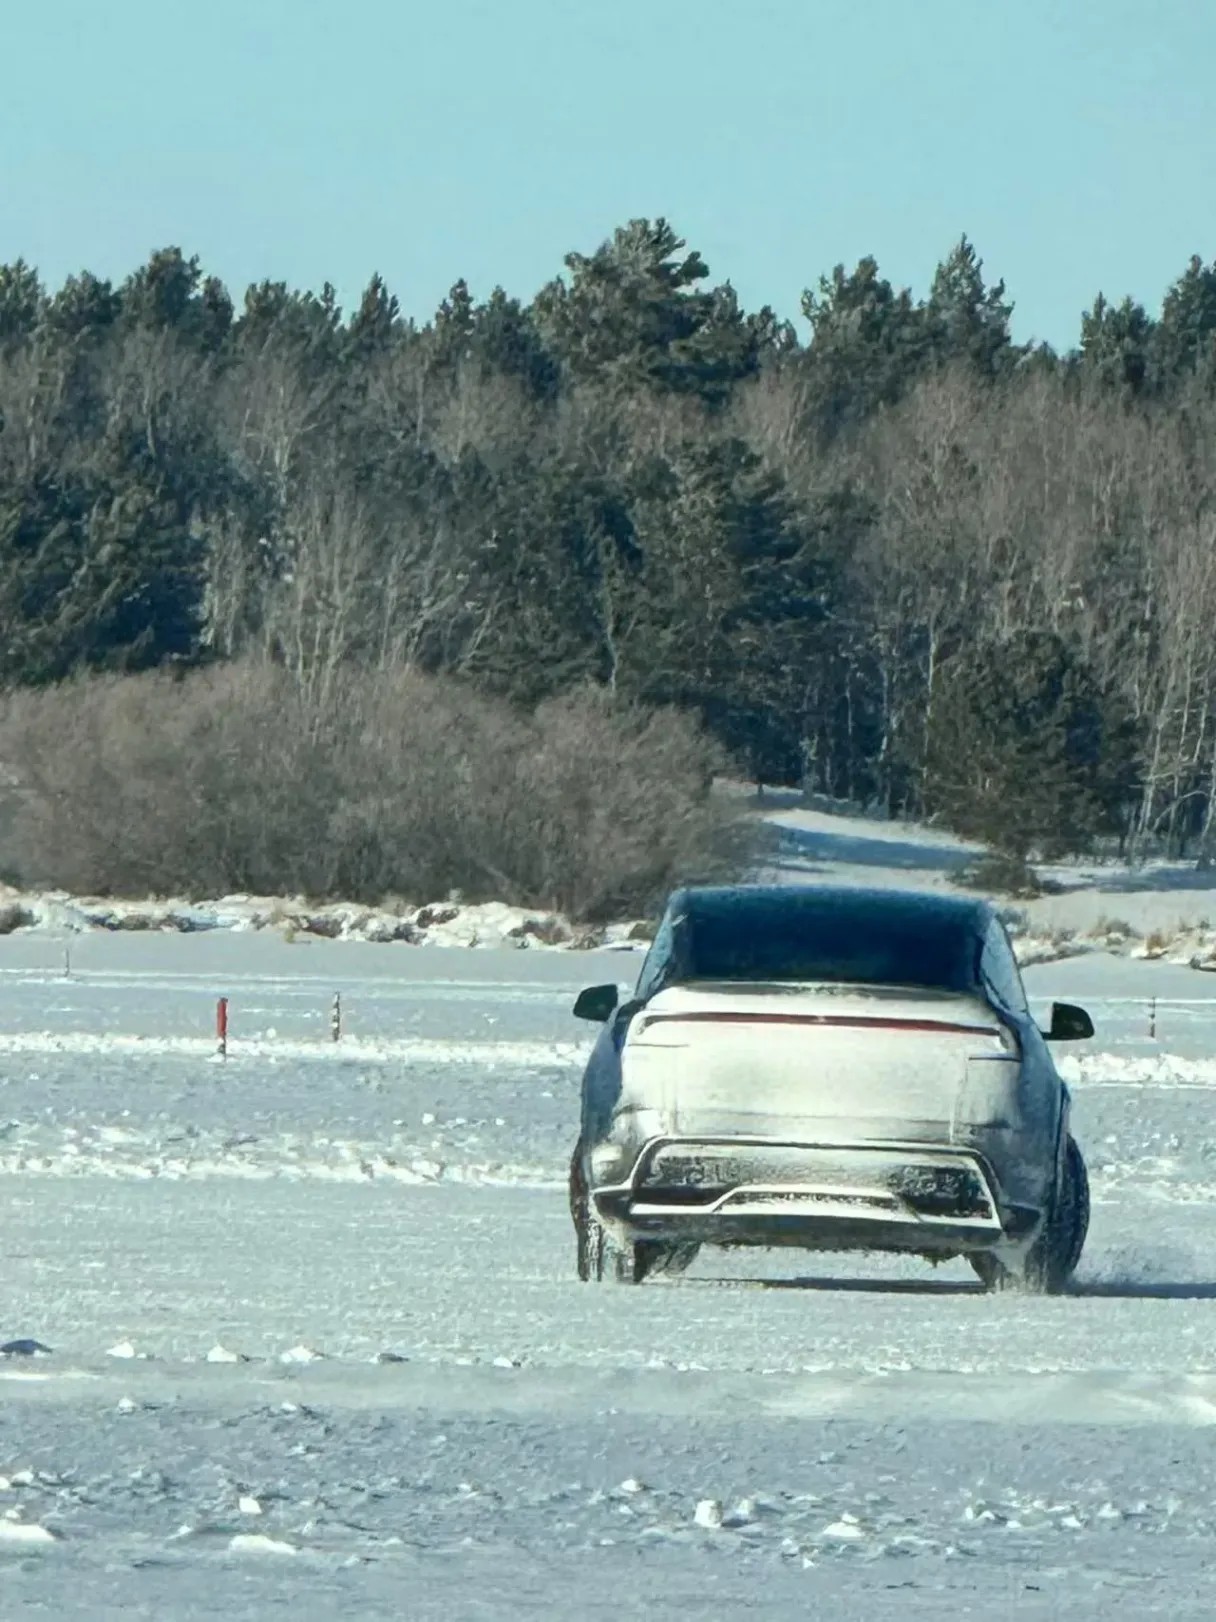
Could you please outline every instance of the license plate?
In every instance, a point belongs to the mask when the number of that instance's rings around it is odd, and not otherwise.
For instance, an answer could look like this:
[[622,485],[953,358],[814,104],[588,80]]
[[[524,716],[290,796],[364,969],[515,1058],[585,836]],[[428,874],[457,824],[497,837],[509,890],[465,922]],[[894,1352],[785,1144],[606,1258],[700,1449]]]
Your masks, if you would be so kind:
[[755,1168],[739,1160],[722,1157],[705,1158],[680,1156],[662,1157],[647,1181],[675,1187],[731,1187],[755,1177]]
[[806,1179],[808,1166],[783,1158],[758,1154],[744,1157],[725,1155],[699,1156],[676,1155],[660,1157],[647,1178],[647,1182],[667,1186],[697,1188],[730,1188],[753,1183],[799,1183]]

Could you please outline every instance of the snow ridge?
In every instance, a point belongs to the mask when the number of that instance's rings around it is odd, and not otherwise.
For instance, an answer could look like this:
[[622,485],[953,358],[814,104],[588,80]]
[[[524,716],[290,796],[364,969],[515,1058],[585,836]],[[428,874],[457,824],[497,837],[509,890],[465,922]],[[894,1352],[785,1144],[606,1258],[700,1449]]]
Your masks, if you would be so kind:
[[279,931],[288,941],[297,937],[451,947],[567,950],[640,949],[648,943],[649,926],[638,920],[602,926],[574,925],[559,913],[492,902],[468,904],[455,900],[421,906],[369,907],[344,901],[312,905],[301,897],[258,897],[240,894],[195,902],[180,899],[113,900],[75,897],[63,891],[27,893],[0,886],[0,934],[22,932],[67,935],[95,932],[157,932],[178,933]]

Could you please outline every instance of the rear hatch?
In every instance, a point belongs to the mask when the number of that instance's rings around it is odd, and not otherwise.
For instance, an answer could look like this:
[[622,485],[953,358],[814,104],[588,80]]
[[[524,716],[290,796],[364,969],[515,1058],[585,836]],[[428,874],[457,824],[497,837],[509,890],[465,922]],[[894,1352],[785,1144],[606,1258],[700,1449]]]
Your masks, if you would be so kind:
[[953,992],[878,986],[697,983],[663,989],[632,1021],[623,1051],[623,1084],[618,1111],[644,1110],[663,1133],[684,1137],[757,1136],[826,1143],[889,1140],[946,1143],[955,1141],[955,1124],[967,1091],[968,1058],[1010,1056],[1013,1042],[982,997]]

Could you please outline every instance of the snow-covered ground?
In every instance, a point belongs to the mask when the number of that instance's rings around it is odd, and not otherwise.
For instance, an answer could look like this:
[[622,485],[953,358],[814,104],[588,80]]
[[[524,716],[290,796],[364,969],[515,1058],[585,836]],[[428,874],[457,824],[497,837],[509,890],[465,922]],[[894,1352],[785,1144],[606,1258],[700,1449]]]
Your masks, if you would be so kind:
[[[589,1032],[568,1011],[580,985],[635,975],[635,956],[284,939],[276,932],[74,934],[69,979],[59,935],[26,929],[0,940],[0,1340],[12,1349],[0,1361],[0,1614],[82,1618],[560,1618],[1026,1616],[1208,1618],[1216,1603],[1216,976],[1097,952],[1027,970],[1033,997],[1084,1001],[1096,1017],[1098,1040],[1064,1058],[1095,1197],[1091,1238],[1073,1295],[1057,1300],[984,1295],[964,1267],[770,1254],[702,1258],[687,1277],[631,1290],[578,1284],[563,1186]],[[833,845],[825,832],[823,876],[928,872],[932,840],[893,853]],[[230,997],[230,1057],[214,1056],[215,1001]],[[328,1038],[333,995],[341,995],[343,1041]]]
[[[1030,900],[1005,900],[1015,923],[1021,959],[1031,962],[1101,950],[1136,957],[1162,957],[1168,961],[1216,970],[1216,873],[1158,860],[1131,868],[1117,862],[1037,865],[1035,870],[1050,892]],[[772,828],[774,845],[762,875],[785,882],[830,882],[877,883],[920,889],[958,889],[965,873],[984,857],[984,849],[941,830],[863,816],[808,808],[795,803],[764,806],[759,812]]]
[[598,926],[575,926],[558,914],[495,902],[469,904],[454,900],[428,904],[373,907],[349,902],[311,903],[302,898],[231,895],[208,901],[167,898],[120,899],[79,897],[60,891],[21,891],[0,884],[0,935],[19,932],[49,934],[61,940],[69,964],[73,939],[88,932],[145,933],[276,932],[288,941],[326,939],[382,944],[396,943],[488,948],[542,949],[603,947],[629,950],[646,925],[628,921]]

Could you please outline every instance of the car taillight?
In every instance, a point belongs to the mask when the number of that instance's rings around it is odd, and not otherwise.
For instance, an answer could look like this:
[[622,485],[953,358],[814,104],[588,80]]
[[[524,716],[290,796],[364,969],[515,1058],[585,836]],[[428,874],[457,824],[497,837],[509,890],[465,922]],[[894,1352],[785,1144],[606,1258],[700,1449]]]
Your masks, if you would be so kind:
[[998,1023],[998,1032],[1000,1043],[1005,1052],[1016,1058],[1021,1058],[1021,1047],[1015,1030],[1002,1022]]
[[612,1142],[602,1142],[592,1148],[589,1158],[593,1184],[597,1187],[623,1180],[635,1157],[627,1148]]

